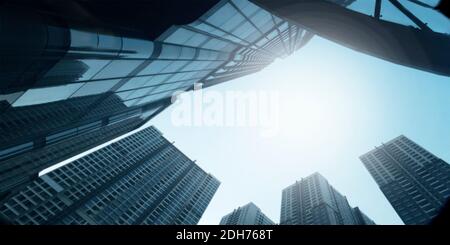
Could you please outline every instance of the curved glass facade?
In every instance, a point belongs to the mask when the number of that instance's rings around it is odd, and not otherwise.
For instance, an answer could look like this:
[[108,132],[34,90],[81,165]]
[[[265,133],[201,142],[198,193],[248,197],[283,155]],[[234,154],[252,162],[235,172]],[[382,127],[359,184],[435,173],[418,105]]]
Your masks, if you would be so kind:
[[[85,128],[103,130],[118,120],[135,120],[139,117],[142,122],[121,132],[117,132],[90,144],[93,147],[136,128],[170,104],[171,97],[174,92],[188,90],[198,83],[209,86],[258,71],[269,64],[278,57],[285,57],[302,46],[313,37],[310,33],[275,16],[248,1],[236,0],[222,0],[196,20],[189,24],[172,26],[154,40],[144,40],[94,31],[73,29],[49,25],[44,22],[35,21],[36,30],[31,32],[25,24],[20,25],[15,22],[14,16],[5,15],[5,26],[15,27],[24,31],[23,37],[41,40],[40,54],[25,60],[32,65],[23,65],[13,73],[1,72],[4,80],[0,86],[0,159],[2,165],[19,169],[24,163],[15,159],[34,151],[46,152],[50,155],[53,144],[74,140],[74,137],[89,137]],[[33,170],[20,173],[26,176],[33,175],[55,162],[35,160]],[[83,146],[67,154],[66,158],[80,153],[89,146]],[[10,173],[6,171],[0,173],[6,178]],[[35,64],[47,64],[45,69]],[[36,74],[29,77],[22,74]]]

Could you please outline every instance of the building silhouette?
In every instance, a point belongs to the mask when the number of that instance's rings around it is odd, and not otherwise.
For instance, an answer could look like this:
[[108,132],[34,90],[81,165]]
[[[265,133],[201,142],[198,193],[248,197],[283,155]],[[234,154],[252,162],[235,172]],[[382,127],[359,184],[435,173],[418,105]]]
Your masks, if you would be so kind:
[[[9,108],[0,119],[0,127],[3,132],[0,136],[0,144],[7,147],[0,151],[0,199],[10,194],[23,185],[36,178],[39,172],[48,167],[113,139],[139,127],[146,122],[146,117],[139,110],[128,111],[122,101],[115,95],[111,96],[90,113],[86,114],[86,109],[98,99],[99,95],[94,95],[70,99],[65,101],[47,103],[13,108]],[[109,116],[114,111],[120,113],[115,116]]]
[[223,217],[220,222],[220,225],[274,225],[275,223],[271,220],[262,212],[260,208],[255,205],[255,204],[251,202],[241,207],[239,207]]
[[3,200],[0,204],[0,216],[4,221],[14,224],[197,224],[202,215],[220,184],[218,180],[205,172],[163,137],[155,127],[149,127],[111,144],[37,178],[14,194]]
[[449,198],[450,194],[450,165],[443,160],[434,155],[405,136],[401,135],[365,154],[359,158],[377,183],[379,187],[405,224],[428,224],[439,212]]
[[362,223],[355,215],[355,211],[349,204],[346,198],[330,185],[326,179],[318,172],[306,177],[286,188],[282,192],[281,214],[280,225],[361,225]]

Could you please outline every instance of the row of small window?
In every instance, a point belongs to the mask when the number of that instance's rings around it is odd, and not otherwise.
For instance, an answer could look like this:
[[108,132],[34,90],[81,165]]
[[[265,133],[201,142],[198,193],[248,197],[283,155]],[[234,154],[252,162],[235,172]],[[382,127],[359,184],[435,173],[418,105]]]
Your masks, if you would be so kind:
[[177,216],[182,206],[186,204],[184,200],[177,199],[175,200],[171,200],[170,206],[168,203],[164,204],[160,203],[153,212],[157,213],[158,215],[157,219],[154,220],[155,223],[167,224],[171,224],[173,219]]
[[[53,172],[55,171],[49,173],[50,177],[53,179],[66,190],[68,196],[73,196],[77,198],[85,194],[99,186],[107,180],[119,173],[120,169],[126,166],[125,162],[119,166],[115,166],[118,164],[114,162],[109,163],[114,166],[109,167],[105,167],[98,169],[92,173],[88,176],[83,178],[83,183],[78,182],[77,179],[81,177],[71,174],[72,171],[68,171],[67,168],[57,174]],[[77,160],[76,165],[83,162]],[[74,164],[72,163],[65,166],[72,165]]]
[[170,202],[173,198],[177,197],[177,200],[190,200],[188,199],[196,197],[194,195],[193,197],[193,192],[197,190],[199,182],[200,182],[202,178],[202,174],[197,173],[197,175],[195,171],[190,171],[187,175],[183,177],[183,178],[172,191],[170,195],[168,196],[169,200],[163,201],[163,204],[166,203]]
[[159,135],[149,128],[146,129],[141,131],[137,133],[135,133],[119,141],[112,144],[112,147],[116,146],[121,147],[130,151],[138,149],[139,146],[143,146],[152,148],[153,149],[155,147],[159,147],[164,141],[164,139]]
[[84,219],[84,218],[79,215],[75,213],[72,214],[67,216],[62,220],[61,219],[61,224],[70,225],[87,225],[90,223]]
[[2,208],[2,213],[6,216],[16,220],[20,224],[40,224],[44,221],[49,217],[55,214],[64,209],[65,205],[62,201],[58,200],[49,200],[37,207],[30,207],[32,206],[25,207],[16,202],[11,204],[6,203]]
[[120,151],[122,155],[123,156],[127,155],[127,158],[133,158],[133,160],[129,162],[135,162],[142,159],[149,154],[153,152],[157,149],[164,145],[164,141],[159,138],[156,139],[158,140],[153,140],[151,141],[143,139],[137,140],[128,141],[129,145],[124,142],[120,142],[124,144],[120,144],[127,146],[125,147],[121,150]]
[[[93,158],[89,158],[83,157],[68,165],[64,166],[65,168],[57,174],[50,173],[50,175],[54,176],[58,182],[65,185],[66,188],[73,184],[77,183],[77,180],[88,178],[95,176],[97,171],[101,169],[104,171],[106,170],[96,164],[91,164],[94,163],[99,162],[99,160],[94,160]],[[102,156],[101,162],[108,163],[114,163],[119,157],[113,154],[112,154]],[[113,174],[117,174],[123,168],[127,166],[124,164],[118,166],[115,168],[110,170]]]
[[29,150],[33,148],[33,142],[30,142],[26,143],[18,145],[4,149],[0,150],[0,160],[5,159],[7,158],[18,154]]
[[[93,174],[101,169],[111,162],[115,161],[121,156],[110,149],[105,149],[108,147],[105,147],[93,153],[79,159],[71,163],[64,166],[53,171],[48,174],[51,177],[55,177],[60,175],[63,173],[73,173],[77,174],[81,173],[89,175]],[[102,155],[102,158],[99,158],[98,155]]]
[[121,181],[120,186],[116,185],[110,188],[106,191],[90,200],[85,206],[88,214],[93,216],[99,214],[97,213],[102,212],[102,215],[106,215],[109,213],[112,215],[120,215],[120,212],[124,211],[124,207],[125,208],[131,205],[134,201],[135,203],[136,191],[129,188],[134,184],[129,181]]
[[[142,145],[132,144],[137,148],[133,149],[127,148],[128,149],[122,148],[124,149],[118,149],[119,152],[120,150],[120,159],[125,163],[121,165],[120,166],[119,170],[123,171],[126,168],[122,168],[122,166],[127,168],[131,166],[141,160],[154,150],[157,146],[147,142]],[[116,164],[116,162],[113,163]]]
[[408,146],[401,142],[396,143],[404,147],[393,146],[395,145],[389,145],[389,147],[387,147],[395,153],[393,154],[398,154],[399,156],[404,158],[406,159],[410,157],[417,159],[422,157],[422,154],[418,154],[415,150],[411,150]]
[[[147,163],[139,168],[130,173],[113,186],[107,190],[104,194],[98,197],[104,199],[105,198],[111,201],[114,196],[116,196],[120,193],[117,191],[123,191],[127,190],[131,191],[130,189],[132,186],[137,187],[136,185],[138,181],[145,180],[145,177],[154,174],[156,171],[157,166],[161,166],[162,162],[159,163],[159,165],[154,165],[158,163],[158,162],[154,161],[156,162],[152,164]],[[150,180],[154,178],[152,178],[147,179]]]
[[[173,198],[177,197],[176,198],[175,202],[179,202],[183,200],[188,200],[197,204],[193,205],[189,205],[187,206],[202,207],[206,208],[206,207],[216,190],[218,186],[218,181],[215,182],[216,186],[213,186],[214,183],[211,183],[207,181],[203,181],[200,186],[201,187],[196,187],[203,178],[205,173],[200,171],[191,170],[175,188],[168,197],[169,198],[165,203],[173,203]],[[195,193],[191,192],[195,191]]]
[[199,200],[194,203],[192,202],[185,206],[174,219],[173,222],[175,224],[197,224],[197,223],[206,209],[212,197],[213,196],[200,200]]
[[[121,218],[125,220],[129,220],[138,217],[138,212],[140,213],[153,203],[156,200],[157,196],[162,194],[164,189],[164,186],[169,184],[169,182],[166,182],[166,184],[162,184],[164,182],[162,177],[158,181],[160,184],[154,185],[150,190],[145,193],[141,195],[139,195],[139,201],[134,204],[134,205],[129,207],[129,210],[124,213]],[[172,178],[176,178],[170,172],[168,176],[171,176]]]
[[[119,193],[118,191],[122,192],[126,190],[129,192],[125,197],[133,200],[133,196],[139,195],[140,192],[137,190],[130,190],[129,187],[134,184],[141,179],[143,180],[147,179],[143,177],[154,174],[156,166],[152,166],[147,164],[141,168],[137,170],[132,172],[118,183],[113,186],[109,188],[105,195],[101,195],[96,199],[102,200],[110,195],[112,199],[113,197],[109,193],[113,192],[116,197]],[[150,178],[146,178],[151,182],[141,185],[137,186],[135,185],[136,188],[144,189],[148,186],[154,185],[154,182],[159,178],[154,177]],[[121,205],[127,205],[122,200]],[[158,194],[157,190],[151,194]],[[161,162],[158,166],[161,166]],[[137,176],[141,174],[141,177]],[[159,181],[163,183],[161,179]],[[88,207],[90,206],[88,203]],[[159,188],[161,187],[156,187]]]
[[145,224],[173,224],[174,220],[176,219],[180,212],[180,210],[185,204],[186,206],[185,200],[175,199],[176,200],[171,200],[171,202],[169,206],[168,204],[162,205],[158,205],[143,222]]
[[111,158],[114,159],[118,159],[121,155],[110,147],[105,147],[96,151],[81,158],[76,160],[70,164],[68,164],[49,173],[49,175],[57,177],[65,173],[69,169],[75,168],[79,168],[83,171],[87,171],[93,173],[109,165],[110,161],[107,161]]

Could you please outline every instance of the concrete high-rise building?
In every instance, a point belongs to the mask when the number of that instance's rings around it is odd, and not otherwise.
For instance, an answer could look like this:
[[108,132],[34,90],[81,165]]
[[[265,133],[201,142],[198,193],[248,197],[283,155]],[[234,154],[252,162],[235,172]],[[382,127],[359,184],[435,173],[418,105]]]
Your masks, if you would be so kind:
[[428,224],[439,212],[450,196],[450,165],[443,160],[434,155],[405,136],[402,135],[390,141],[361,156],[360,159],[377,183],[379,187],[405,224]]
[[356,222],[356,224],[361,225],[373,225],[377,224],[364,213],[358,208],[360,207],[355,207],[354,209],[353,207],[353,212]]
[[109,145],[39,177],[0,203],[0,217],[8,223],[19,224],[197,224],[219,186],[219,181],[205,172],[163,137],[159,131],[153,127],[149,127]]
[[337,190],[333,188],[323,176],[317,172],[307,177],[303,178],[292,185],[284,189],[282,193],[281,214],[280,225],[355,225],[359,224],[354,214],[353,209],[349,204],[345,196],[341,195]]
[[[91,118],[89,114],[83,116],[83,110],[99,96],[87,96],[68,100],[60,103],[56,102],[45,104],[12,108],[3,114],[4,117],[0,118],[0,125],[5,131],[0,137],[1,144],[12,146],[7,150],[0,151],[0,199],[10,194],[23,185],[36,178],[40,171],[54,164],[74,156],[126,133],[137,128],[146,122],[145,117],[137,111],[124,113],[117,116],[108,116],[111,111],[121,111],[126,107],[117,96],[112,96],[102,105],[97,108],[103,111],[103,116]],[[81,116],[86,119],[83,124],[73,123],[69,128],[65,125]]]
[[223,217],[220,222],[220,225],[274,225],[275,223],[271,220],[262,212],[260,208],[255,205],[255,204],[251,202],[241,207],[239,207]]
[[[311,33],[276,16],[246,0],[198,0],[193,3],[184,1],[156,0],[146,3],[132,1],[118,4],[109,4],[73,1],[63,4],[54,3],[50,6],[46,1],[35,1],[25,4],[15,1],[8,1],[0,7],[2,43],[0,73],[0,164],[0,179],[21,180],[16,183],[0,183],[0,198],[25,182],[33,179],[40,170],[137,128],[168,106],[173,92],[193,89],[195,83],[206,87],[259,71],[279,57],[285,57],[305,45],[313,37]],[[94,134],[105,135],[106,127],[113,120],[133,120],[138,116],[142,122],[120,127],[106,137],[90,137]],[[54,157],[54,148],[65,144],[73,144],[86,137],[91,138],[81,147],[65,147],[65,153]],[[99,122],[103,125],[100,133],[95,126],[89,135],[84,135],[83,130]],[[35,158],[36,152],[45,158]]]

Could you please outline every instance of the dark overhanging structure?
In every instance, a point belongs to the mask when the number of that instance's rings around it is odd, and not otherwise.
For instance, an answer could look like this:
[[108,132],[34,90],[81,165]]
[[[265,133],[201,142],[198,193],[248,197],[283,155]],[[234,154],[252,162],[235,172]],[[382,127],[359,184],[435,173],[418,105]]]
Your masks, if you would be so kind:
[[[373,56],[398,64],[445,76],[450,76],[450,66],[447,55],[450,51],[450,35],[432,31],[425,22],[419,19],[397,0],[375,0],[373,16],[369,16],[344,7],[353,4],[356,0],[249,0],[261,7],[302,27],[313,33],[352,49]],[[220,1],[216,0],[191,0],[187,1],[173,0],[152,0],[147,2],[131,0],[124,4],[117,1],[92,1],[80,0],[64,1],[46,0],[28,1],[24,0],[10,1],[6,0],[0,5],[3,9],[0,13],[8,19],[8,11],[23,20],[17,24],[26,24],[28,28],[34,28],[39,31],[39,23],[83,30],[94,30],[100,33],[111,34],[153,41],[171,26],[188,24],[196,19]],[[7,66],[11,73],[12,68],[19,69],[20,65],[27,66],[36,65],[36,71],[32,74],[24,74],[24,86],[32,85],[28,82],[43,73],[38,70],[46,71],[52,67],[56,61],[50,60],[44,63],[37,64],[30,64],[33,59],[30,55],[34,53],[39,56],[40,49],[39,42],[44,40],[36,40],[33,46],[21,45],[21,40],[27,41],[27,32],[21,31],[15,33],[5,25],[1,33],[9,32],[13,38],[6,38],[2,40],[2,47],[8,47],[8,50],[1,50],[2,55],[16,55],[17,61],[16,67]],[[420,29],[388,21],[381,19],[381,6],[383,1],[388,1],[398,9],[400,13],[412,20]],[[418,0],[409,1],[423,8],[435,9],[444,13],[442,6],[448,5],[448,1],[441,1],[439,5],[435,7],[426,4]],[[4,91],[11,91],[12,87],[21,86],[21,81],[16,79],[16,85],[9,84],[7,89],[3,83],[0,87]],[[11,42],[16,43],[24,50],[17,50],[10,46]]]
[[154,40],[166,30],[173,25],[183,25],[191,23],[219,2],[219,0],[190,0],[186,1],[174,0],[149,0],[143,1],[139,0],[117,1],[93,0],[70,0],[66,1],[50,0],[5,0],[0,6],[5,11],[14,11],[15,14],[20,14],[20,18],[27,20],[23,14],[34,14],[29,18],[36,18],[37,14],[42,22],[49,25],[54,25],[62,27],[101,32],[107,34],[111,34],[148,40]]
[[[106,1],[70,0],[66,1],[50,0],[5,0],[0,5],[0,16],[3,22],[0,29],[0,79],[0,94],[21,91],[31,87],[44,87],[52,84],[39,82],[40,79],[66,55],[70,47],[70,34],[68,30],[73,29],[110,35],[153,41],[172,26],[189,24],[195,20],[219,2],[219,0],[192,0],[188,1],[172,0],[152,0],[148,1],[130,0],[124,4],[119,1]],[[104,54],[94,56],[90,54],[90,59],[112,59]],[[93,50],[77,50],[81,52],[88,52]],[[49,27],[57,27],[50,31]]]
[[449,18],[450,18],[450,1],[446,0],[441,0],[443,1],[440,1],[438,5],[434,8],[437,10],[441,12],[441,13]]
[[[333,2],[324,0],[250,0],[255,4],[304,28],[318,35],[352,49],[373,56],[398,64],[445,76],[450,76],[450,63],[448,54],[450,54],[450,35],[432,31],[427,25],[407,9],[397,0],[382,0],[388,1],[417,25],[420,29],[380,19],[381,0],[376,0],[373,17],[348,9],[336,3],[349,2],[354,2],[354,0],[342,0]],[[410,1],[427,8],[433,8],[420,1]]]

